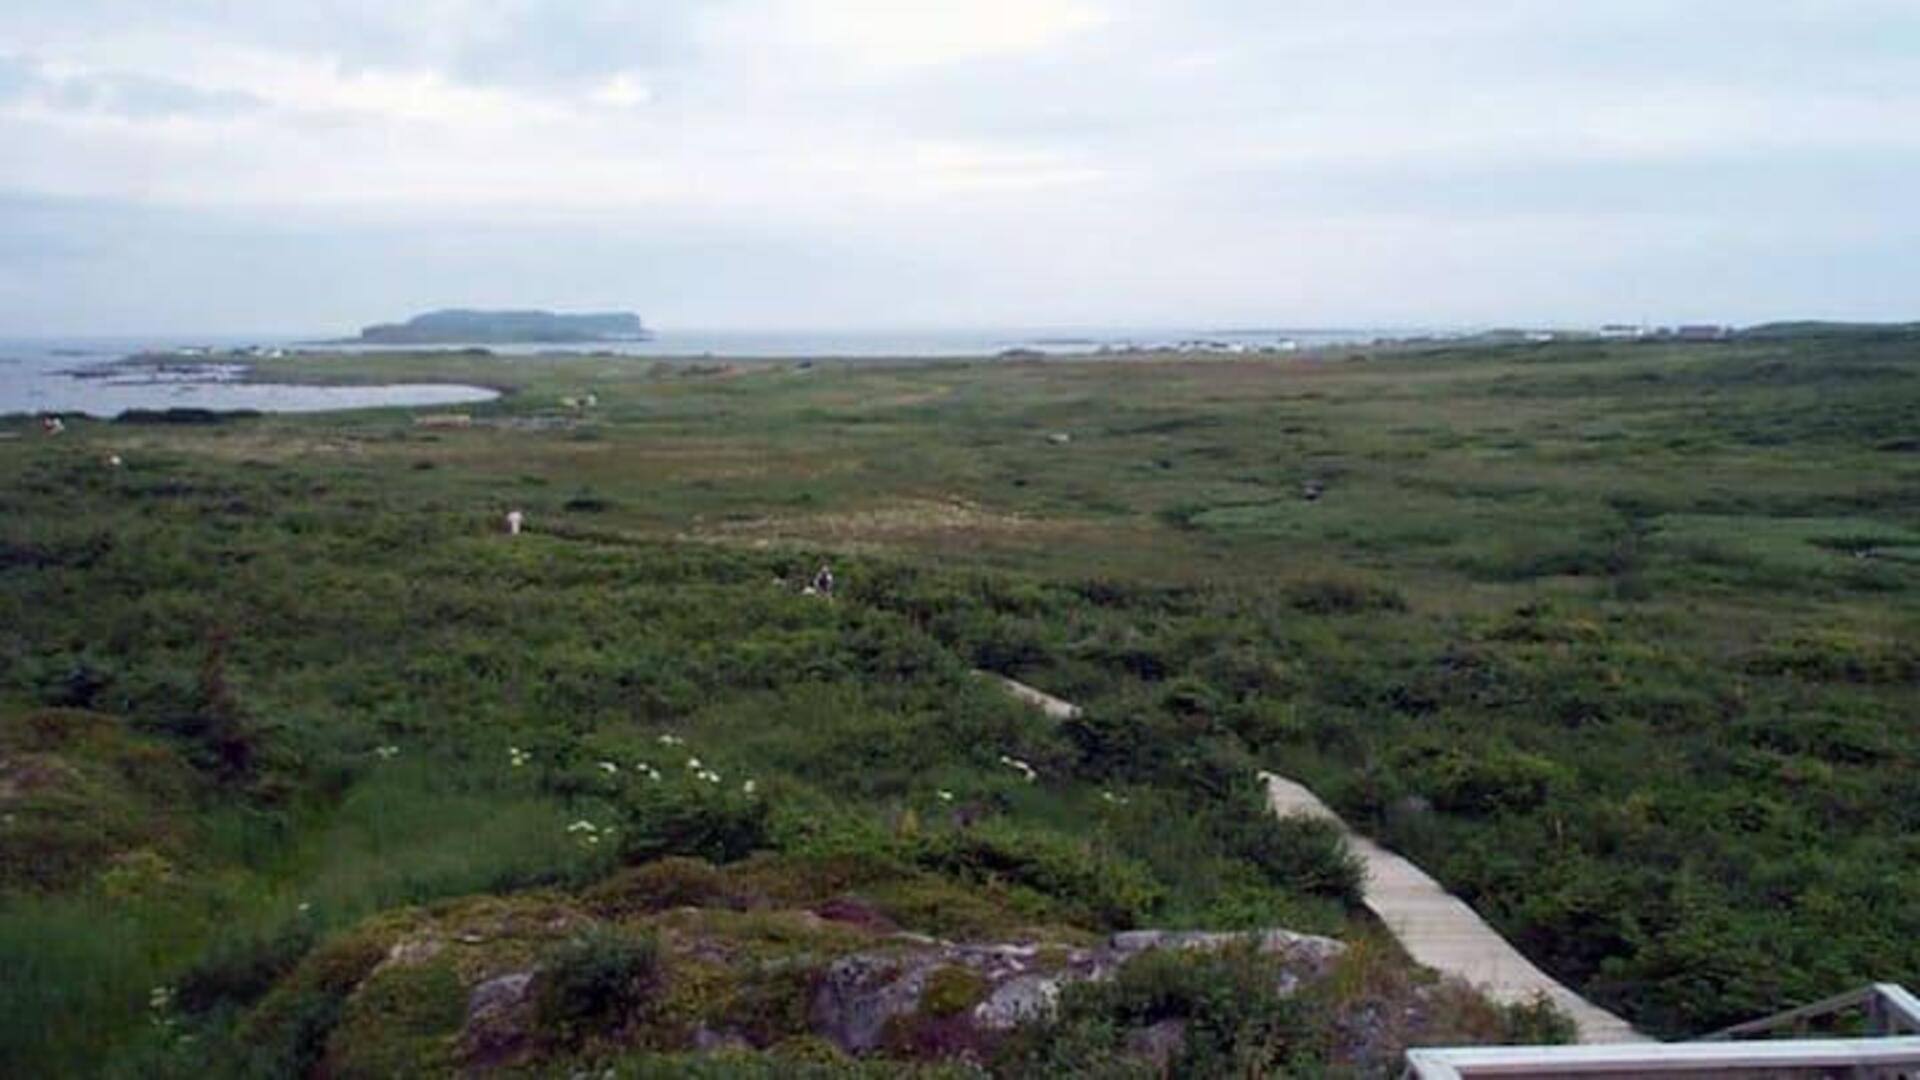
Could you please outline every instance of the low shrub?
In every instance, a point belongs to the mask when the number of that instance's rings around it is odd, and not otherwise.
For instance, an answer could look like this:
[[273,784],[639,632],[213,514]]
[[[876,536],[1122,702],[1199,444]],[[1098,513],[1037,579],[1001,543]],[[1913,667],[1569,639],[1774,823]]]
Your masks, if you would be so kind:
[[1349,848],[1337,824],[1321,818],[1296,815],[1263,822],[1264,827],[1249,830],[1237,853],[1257,866],[1269,879],[1289,891],[1337,899],[1351,906],[1359,906],[1365,887],[1365,866]]
[[653,936],[633,936],[615,929],[597,927],[558,946],[546,957],[536,995],[537,1016],[543,1029],[563,1042],[580,1043],[599,1030],[617,1031],[629,1025],[659,987],[662,975],[660,946]]
[[[1318,1017],[1300,997],[1282,994],[1283,974],[1279,961],[1238,948],[1217,953],[1149,952],[1125,965],[1112,981],[1074,984],[1063,993],[1054,1018],[1026,1026],[1004,1045],[995,1066],[1007,1075],[1060,1076],[1070,1075],[1211,1076],[1317,1075],[1322,1062],[1315,1040]],[[1160,1061],[1153,1061],[1149,1033],[1157,1029],[1177,1032]]]
[[1164,889],[1145,867],[1128,858],[1058,834],[993,822],[975,828],[936,834],[922,841],[915,855],[922,866],[974,882],[997,882],[1032,890],[1097,925],[1114,930],[1137,926],[1164,898]]
[[182,1008],[192,1012],[203,1012],[221,1005],[243,1005],[252,1003],[267,993],[282,976],[294,969],[314,946],[314,928],[306,922],[289,922],[257,932],[219,937],[177,983],[176,998]]
[[584,898],[597,911],[613,917],[666,910],[679,907],[744,907],[747,899],[722,871],[701,859],[671,855],[622,872],[588,890]]
[[1326,615],[1355,614],[1373,611],[1404,611],[1407,606],[1405,599],[1399,592],[1390,588],[1356,580],[1339,578],[1325,578],[1301,582],[1288,586],[1285,591],[1286,599],[1293,608],[1304,613]]
[[1444,811],[1480,815],[1521,812],[1537,808],[1546,802],[1551,785],[1560,777],[1560,769],[1547,759],[1506,747],[1487,747],[1474,751],[1453,747],[1428,756],[1413,770],[1417,785],[1436,807]]
[[769,806],[764,801],[729,788],[678,781],[629,786],[619,803],[624,825],[623,857],[631,863],[673,855],[695,857],[714,863],[734,862],[771,845]]

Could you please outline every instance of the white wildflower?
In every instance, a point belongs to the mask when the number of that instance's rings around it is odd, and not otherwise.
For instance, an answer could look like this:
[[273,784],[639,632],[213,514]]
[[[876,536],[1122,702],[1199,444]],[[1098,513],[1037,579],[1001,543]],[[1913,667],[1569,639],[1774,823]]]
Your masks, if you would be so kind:
[[695,757],[690,757],[686,763],[686,767],[690,770],[699,771],[705,768],[699,758]]
[[597,827],[591,822],[582,818],[571,823],[566,827],[566,831],[570,833],[592,833],[597,832]]
[[663,734],[658,737],[658,742],[662,745],[672,747],[684,745],[684,739],[670,734]]
[[530,759],[530,754],[518,747],[509,747],[509,758],[511,766],[517,768],[525,766]]
[[743,793],[750,796],[755,793],[757,786],[755,779],[748,779],[743,783],[742,788]]
[[954,793],[946,789],[938,789],[936,792],[937,797],[944,802],[951,802],[955,799]]
[[390,744],[377,747],[374,751],[375,755],[379,757],[383,760],[390,760],[399,753],[399,747]]
[[1128,798],[1117,795],[1111,791],[1102,791],[1102,798],[1106,803],[1117,805],[1127,805],[1130,801]]
[[999,759],[1001,763],[1020,772],[1028,782],[1034,782],[1038,775],[1036,770],[1026,762],[1007,755],[1001,755]]
[[603,761],[597,763],[599,768],[604,772],[610,775],[618,774],[619,768],[617,764],[611,761]]

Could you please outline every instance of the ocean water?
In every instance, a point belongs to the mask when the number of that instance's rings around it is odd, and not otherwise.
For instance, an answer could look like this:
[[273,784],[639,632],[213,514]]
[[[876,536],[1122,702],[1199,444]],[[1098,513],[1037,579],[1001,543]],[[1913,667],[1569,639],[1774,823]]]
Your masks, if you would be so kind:
[[[1268,329],[1028,327],[961,330],[738,330],[683,328],[656,330],[648,341],[561,345],[491,345],[492,352],[508,355],[596,352],[659,358],[904,359],[990,357],[1010,349],[1024,349],[1060,356],[1089,355],[1105,350],[1199,342],[1254,350],[1291,344],[1302,348],[1363,342],[1431,333],[1423,329]],[[342,351],[389,351],[394,347],[345,345]]]
[[[176,370],[98,370],[134,353],[203,348],[218,352],[247,346],[353,352],[377,347],[320,345],[324,335],[169,335],[141,337],[0,338],[0,415],[71,411],[109,418],[128,409],[198,408],[306,412],[389,406],[437,406],[489,400],[496,393],[480,387],[428,383],[348,387],[324,387],[241,382],[245,361],[193,359]],[[711,357],[862,360],[993,356],[1009,349],[1025,349],[1058,356],[1090,355],[1106,350],[1205,342],[1217,348],[1247,350],[1354,343],[1431,332],[1417,329],[1386,329],[1028,328],[962,331],[794,331],[660,330],[648,341],[558,345],[486,346],[495,352],[536,362],[542,355],[600,353],[670,359]]]
[[329,387],[240,382],[245,366],[230,362],[195,362],[170,371],[135,369],[100,371],[102,367],[140,351],[192,346],[220,349],[271,343],[258,338],[236,339],[210,336],[178,339],[142,338],[0,339],[0,414],[79,413],[110,418],[130,409],[198,408],[288,413],[342,410],[386,406],[434,406],[487,401],[499,395],[489,388],[449,384],[411,384]]

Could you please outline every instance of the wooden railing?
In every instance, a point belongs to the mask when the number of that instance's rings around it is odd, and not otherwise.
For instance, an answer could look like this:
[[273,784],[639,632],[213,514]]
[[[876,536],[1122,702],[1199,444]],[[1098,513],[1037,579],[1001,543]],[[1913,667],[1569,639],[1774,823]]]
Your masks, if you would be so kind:
[[1732,1026],[1703,1037],[1703,1041],[1720,1041],[1764,1037],[1789,1029],[1798,1034],[1805,1034],[1815,1021],[1858,1010],[1865,1015],[1868,1034],[1880,1036],[1920,1034],[1920,999],[1897,984],[1880,983],[1761,1019]]
[[[1713,1033],[1700,1041],[1690,1043],[1416,1049],[1407,1051],[1404,1077],[1419,1080],[1467,1080],[1478,1077],[1534,1078],[1600,1076],[1627,1077],[1731,1077],[1823,1075],[1841,1069],[1847,1075],[1874,1080],[1915,1080],[1920,1077],[1920,998],[1897,985],[1882,983]],[[1862,1013],[1869,1036],[1852,1038],[1766,1038],[1783,1030],[1799,1034],[1810,1030],[1816,1022],[1851,1012]]]

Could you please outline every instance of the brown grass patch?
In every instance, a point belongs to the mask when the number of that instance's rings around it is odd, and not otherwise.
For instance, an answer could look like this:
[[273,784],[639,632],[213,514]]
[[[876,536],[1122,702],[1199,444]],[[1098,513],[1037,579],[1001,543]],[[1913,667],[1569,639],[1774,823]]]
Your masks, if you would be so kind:
[[934,539],[962,538],[990,542],[1044,542],[1064,539],[1085,530],[1084,525],[989,510],[963,498],[916,498],[846,512],[759,518],[725,522],[707,530],[707,538],[808,541],[849,547],[906,543]]

